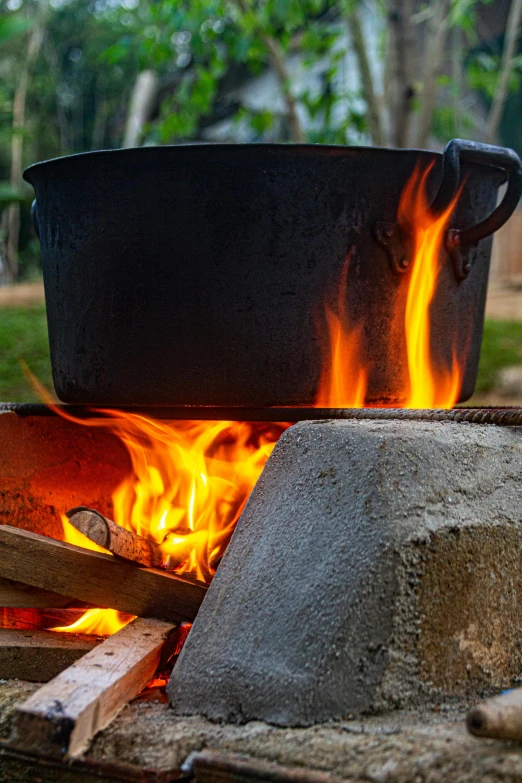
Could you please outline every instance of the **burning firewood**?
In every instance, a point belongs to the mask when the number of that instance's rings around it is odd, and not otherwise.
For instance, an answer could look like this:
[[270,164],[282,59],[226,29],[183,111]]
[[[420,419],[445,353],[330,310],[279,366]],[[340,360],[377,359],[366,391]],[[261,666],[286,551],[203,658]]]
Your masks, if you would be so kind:
[[77,609],[13,608],[3,606],[0,610],[0,629],[38,630],[70,625],[80,619],[85,613],[85,609],[81,608]]
[[115,609],[122,612],[143,617],[153,617],[175,623],[194,620],[207,590],[206,585],[165,571],[137,566],[110,555],[89,550],[10,526],[0,526],[0,577],[17,580],[41,589],[73,597],[99,607]]
[[0,678],[11,679],[20,679],[37,682],[46,682],[52,679],[82,656],[97,646],[101,641],[100,637],[88,635],[67,633],[58,633],[42,630],[31,631],[14,629],[0,629]]
[[162,565],[164,560],[160,545],[134,533],[122,527],[93,509],[85,507],[77,507],[70,510],[66,514],[73,526],[90,540],[105,549],[120,557],[139,563],[147,567],[158,567]]
[[174,625],[156,620],[138,618],[99,645],[28,698],[16,711],[11,745],[23,751],[36,751],[43,754],[74,757],[85,751],[95,733],[106,727],[126,703],[140,692],[155,673],[162,653],[170,643]]

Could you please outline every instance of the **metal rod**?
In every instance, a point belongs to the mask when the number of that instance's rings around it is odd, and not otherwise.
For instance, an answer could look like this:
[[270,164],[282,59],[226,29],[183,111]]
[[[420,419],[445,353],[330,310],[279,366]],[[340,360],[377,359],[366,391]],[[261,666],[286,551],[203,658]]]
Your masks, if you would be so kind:
[[[201,420],[279,422],[294,422],[310,420],[349,420],[356,419],[454,422],[480,424],[493,424],[499,426],[522,426],[522,408],[478,408],[424,409],[366,408],[357,409],[341,408],[282,407],[276,408],[249,408],[235,407],[231,408],[186,406],[180,407],[118,407],[112,409],[146,416],[160,420]],[[23,403],[0,403],[0,413],[13,412],[22,417],[33,416],[58,416],[60,411],[78,418],[111,418],[111,408],[90,408],[85,406],[57,405],[54,410],[43,404]]]

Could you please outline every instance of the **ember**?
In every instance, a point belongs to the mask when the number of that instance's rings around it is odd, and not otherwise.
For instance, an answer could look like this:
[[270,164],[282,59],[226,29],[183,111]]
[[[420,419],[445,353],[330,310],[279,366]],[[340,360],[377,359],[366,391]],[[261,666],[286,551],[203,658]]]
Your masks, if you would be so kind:
[[[133,472],[113,493],[114,521],[121,526],[160,545],[164,556],[163,566],[172,568],[177,573],[194,573],[200,581],[210,581],[251,491],[279,437],[288,425],[232,422],[197,422],[187,421],[172,423],[155,421],[140,415],[107,410],[110,419],[71,419],[88,426],[110,427],[126,446],[131,457]],[[92,609],[73,625],[54,629],[86,633],[112,634],[133,618],[111,610]],[[83,547],[105,551],[76,530],[63,513],[64,540]]]

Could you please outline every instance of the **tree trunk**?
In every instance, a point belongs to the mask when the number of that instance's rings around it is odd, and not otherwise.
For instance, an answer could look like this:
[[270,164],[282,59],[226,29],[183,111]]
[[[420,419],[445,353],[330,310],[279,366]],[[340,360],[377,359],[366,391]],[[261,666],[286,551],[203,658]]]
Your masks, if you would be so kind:
[[145,70],[138,75],[133,90],[125,130],[123,142],[123,147],[134,147],[139,145],[143,130],[144,125],[150,120],[155,104],[158,92],[158,76],[153,70]]
[[297,112],[297,105],[292,92],[284,54],[278,42],[272,37],[267,35],[263,35],[263,40],[267,49],[270,63],[276,73],[281,91],[286,104],[287,112],[287,118],[289,126],[290,138],[293,142],[302,143],[306,141],[305,135]]
[[[10,182],[13,187],[18,188],[23,184],[22,174],[23,170],[23,134],[25,123],[26,100],[31,66],[38,54],[43,40],[44,28],[44,13],[46,4],[42,3],[43,10],[37,18],[29,35],[27,52],[15,91],[13,105],[13,110],[11,154],[11,167]],[[20,203],[12,203],[7,210],[6,270],[6,277],[10,283],[16,279],[18,272],[18,255],[20,228]]]
[[522,0],[512,0],[507,22],[499,76],[493,101],[486,127],[485,140],[489,144],[495,141],[502,116],[509,89],[509,79],[511,75],[522,16]]
[[[263,25],[257,22],[257,31],[263,42],[267,51],[270,64],[276,75],[282,95],[286,105],[286,111],[291,142],[302,143],[307,140],[297,112],[297,105],[292,91],[284,52],[278,41],[264,29]],[[255,10],[249,6],[249,0],[235,0],[236,6],[242,14],[249,15],[255,19]]]
[[367,107],[366,116],[373,144],[379,146],[385,146],[385,139],[382,124],[379,100],[376,94],[362,27],[356,6],[348,17],[347,21],[355,55],[357,59],[363,93]]
[[417,146],[423,148],[427,146],[429,138],[437,91],[437,80],[444,53],[448,27],[448,16],[450,0],[437,0],[433,14],[428,24],[427,31],[428,44],[426,58],[426,65],[423,85],[422,102],[417,135]]
[[413,0],[392,0],[389,7],[388,19],[389,25],[389,38],[388,55],[390,59],[388,72],[390,77],[390,84],[388,88],[390,120],[392,141],[395,146],[400,147],[408,146],[412,103],[414,95],[413,78],[415,51],[415,45],[412,33],[412,24],[411,20],[413,4]]

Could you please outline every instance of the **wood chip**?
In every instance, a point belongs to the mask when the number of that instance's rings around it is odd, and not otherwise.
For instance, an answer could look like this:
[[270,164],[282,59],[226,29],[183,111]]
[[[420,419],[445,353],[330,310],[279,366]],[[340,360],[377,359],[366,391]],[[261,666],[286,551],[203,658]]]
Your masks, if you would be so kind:
[[100,637],[78,634],[53,632],[39,630],[35,631],[8,629],[0,629],[0,679],[21,679],[36,682],[46,682],[52,679],[82,656],[97,646],[101,641]]
[[160,570],[141,567],[112,556],[89,550],[9,526],[0,526],[0,577],[15,579],[33,586],[82,600],[99,607],[115,609],[126,613],[143,617],[153,617],[175,623],[194,620],[208,588],[204,584]]
[[138,618],[106,640],[32,695],[16,709],[13,735],[9,743],[17,749],[51,755],[75,757],[84,752],[95,734],[107,726],[126,703],[137,695],[153,676],[159,663],[162,651],[174,629],[172,624],[150,619]]

